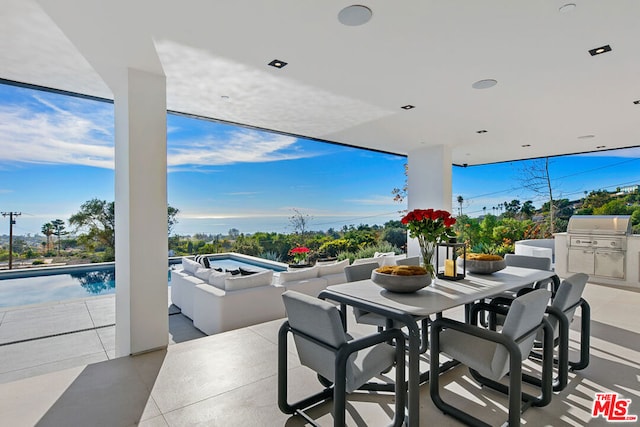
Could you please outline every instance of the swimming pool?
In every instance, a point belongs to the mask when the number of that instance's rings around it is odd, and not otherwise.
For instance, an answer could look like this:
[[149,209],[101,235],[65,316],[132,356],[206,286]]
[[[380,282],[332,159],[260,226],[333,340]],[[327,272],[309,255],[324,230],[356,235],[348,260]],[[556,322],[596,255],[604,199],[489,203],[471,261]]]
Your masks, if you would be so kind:
[[[115,263],[102,263],[70,266],[26,269],[0,272],[0,307],[9,307],[84,298],[115,293]],[[213,267],[234,270],[240,267],[256,270],[272,269],[276,271],[286,270],[286,265],[244,255],[231,253],[208,255]],[[175,268],[181,262],[181,258],[169,259],[169,268]],[[170,274],[168,270],[168,284],[170,287]]]

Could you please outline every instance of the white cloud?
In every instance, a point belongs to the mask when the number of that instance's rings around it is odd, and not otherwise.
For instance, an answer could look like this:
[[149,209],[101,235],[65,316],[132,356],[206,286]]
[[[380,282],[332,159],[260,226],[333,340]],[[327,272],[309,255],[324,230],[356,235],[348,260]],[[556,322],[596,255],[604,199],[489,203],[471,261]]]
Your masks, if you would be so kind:
[[348,199],[344,201],[349,203],[365,205],[380,206],[385,206],[394,205],[400,206],[400,204],[395,203],[393,200],[393,196],[390,192],[389,195],[373,195],[367,198],[353,199]]
[[296,159],[314,156],[314,154],[297,151],[295,145],[297,138],[276,134],[245,129],[241,129],[223,135],[209,136],[203,139],[177,141],[173,146],[168,148],[168,166],[173,167],[187,165],[225,165],[237,163],[255,163]]
[[[81,165],[110,169],[114,169],[113,107],[109,104],[78,99],[35,92],[29,99],[0,105],[0,150],[3,162]],[[244,163],[268,162],[313,157],[315,153],[301,151],[296,145],[298,138],[241,128],[228,132],[217,132],[201,137],[194,136],[189,139],[172,139],[167,155],[169,172],[193,172],[212,173],[211,166]],[[167,132],[178,133],[180,129],[173,127]]]
[[[111,135],[103,123],[110,117],[108,109],[99,109],[78,113],[72,108],[65,108],[65,101],[55,106],[40,96],[33,96],[37,104],[25,105],[5,104],[0,107],[0,150],[3,154],[2,158],[3,162],[12,162],[85,165],[103,168],[113,168],[114,153]],[[74,104],[68,100],[66,104]]]

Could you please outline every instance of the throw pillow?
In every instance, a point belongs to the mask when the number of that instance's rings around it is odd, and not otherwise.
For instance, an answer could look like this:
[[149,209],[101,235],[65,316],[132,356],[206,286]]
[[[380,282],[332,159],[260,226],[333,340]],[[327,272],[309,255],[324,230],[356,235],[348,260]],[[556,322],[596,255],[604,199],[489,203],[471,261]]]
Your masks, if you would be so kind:
[[258,271],[254,270],[246,269],[242,267],[237,268],[240,272],[240,274],[246,276],[246,275],[250,275],[258,273]]

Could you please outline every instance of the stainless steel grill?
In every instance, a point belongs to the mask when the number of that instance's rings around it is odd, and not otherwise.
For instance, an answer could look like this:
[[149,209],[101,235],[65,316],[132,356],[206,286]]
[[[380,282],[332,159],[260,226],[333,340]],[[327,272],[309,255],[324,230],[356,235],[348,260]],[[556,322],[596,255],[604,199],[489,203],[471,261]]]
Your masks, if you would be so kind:
[[631,233],[631,216],[601,215],[575,215],[570,218],[567,229],[568,239],[568,272],[579,272],[602,277],[620,279],[625,279],[625,273],[627,241],[628,237]]

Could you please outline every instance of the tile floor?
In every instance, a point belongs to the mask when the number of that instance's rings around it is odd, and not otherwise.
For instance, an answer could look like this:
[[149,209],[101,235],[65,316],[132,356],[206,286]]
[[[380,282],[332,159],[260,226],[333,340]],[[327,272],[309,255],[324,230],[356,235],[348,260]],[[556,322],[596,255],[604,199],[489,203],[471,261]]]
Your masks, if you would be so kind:
[[[276,405],[277,362],[277,331],[282,321],[278,320],[234,331],[174,344],[163,350],[132,357],[109,359],[109,333],[97,328],[85,354],[80,356],[73,340],[84,341],[86,332],[58,336],[63,342],[58,370],[40,375],[11,380],[20,376],[14,373],[26,369],[37,375],[38,368],[23,368],[3,373],[4,383],[0,385],[0,418],[7,426],[135,426],[295,426],[306,425],[302,419],[281,414]],[[522,417],[524,426],[611,426],[604,418],[591,419],[591,407],[595,392],[614,391],[631,400],[629,413],[640,415],[640,319],[637,309],[640,305],[640,293],[590,284],[584,294],[592,309],[591,363],[585,370],[571,374],[568,388],[555,395],[551,404],[543,408],[530,408]],[[443,383],[448,383],[445,394],[492,425],[501,425],[505,417],[506,399],[497,393],[480,388],[470,380],[466,368],[458,367],[444,374]],[[388,394],[356,393],[349,397],[347,425],[366,426],[386,426],[392,418],[393,398]],[[292,400],[318,389],[317,380],[292,354],[289,362],[290,392]],[[47,356],[37,340],[28,342],[33,348],[24,347],[19,351],[9,352],[10,345],[0,346],[0,361],[24,359],[23,365],[46,366]],[[421,425],[458,426],[458,422],[440,413],[430,400],[427,384],[421,388]],[[332,425],[331,404],[324,404],[309,412],[321,425]],[[15,335],[2,331],[2,326],[19,317],[18,313],[0,312],[0,338],[5,342]],[[446,312],[449,317],[460,318],[461,312]],[[369,329],[357,326],[357,332],[366,333]],[[73,351],[65,355],[64,347],[74,347]],[[189,326],[187,319],[176,329]],[[63,313],[66,307],[61,307],[53,313]],[[574,331],[571,338],[574,346],[577,335]],[[23,313],[27,326],[30,317]]]

